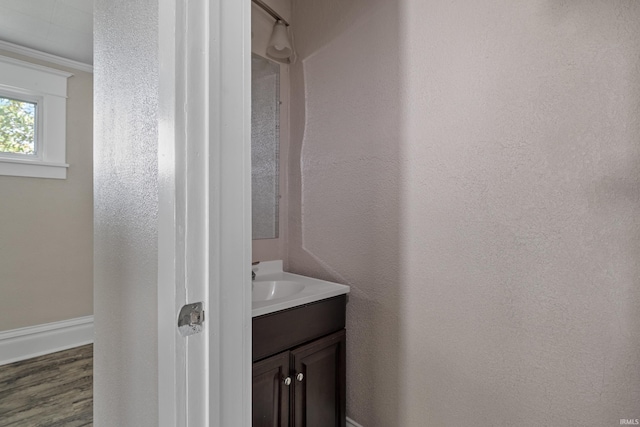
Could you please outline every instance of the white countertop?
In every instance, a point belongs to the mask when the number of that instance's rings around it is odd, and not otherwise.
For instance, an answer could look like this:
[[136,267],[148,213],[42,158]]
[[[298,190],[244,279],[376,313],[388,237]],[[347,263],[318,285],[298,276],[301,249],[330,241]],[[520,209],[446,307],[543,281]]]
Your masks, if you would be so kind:
[[256,272],[256,282],[269,281],[283,281],[296,282],[304,285],[304,289],[299,292],[287,297],[273,299],[265,301],[254,301],[252,304],[252,317],[255,317],[298,306],[349,293],[350,289],[348,286],[282,271],[282,261],[266,261],[254,266],[252,270]]

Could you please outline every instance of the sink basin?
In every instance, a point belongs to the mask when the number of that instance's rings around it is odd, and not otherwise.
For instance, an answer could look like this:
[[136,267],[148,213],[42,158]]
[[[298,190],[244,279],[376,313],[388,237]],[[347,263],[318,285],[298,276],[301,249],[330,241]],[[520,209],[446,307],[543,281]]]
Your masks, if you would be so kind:
[[257,280],[252,283],[253,287],[252,296],[252,301],[267,301],[290,297],[302,291],[306,286],[298,282],[283,280],[259,281]]
[[252,265],[252,270],[256,275],[252,283],[252,314],[253,318],[297,307],[305,304],[309,304],[348,293],[351,288],[347,286],[283,271],[283,260],[273,260],[256,263]]

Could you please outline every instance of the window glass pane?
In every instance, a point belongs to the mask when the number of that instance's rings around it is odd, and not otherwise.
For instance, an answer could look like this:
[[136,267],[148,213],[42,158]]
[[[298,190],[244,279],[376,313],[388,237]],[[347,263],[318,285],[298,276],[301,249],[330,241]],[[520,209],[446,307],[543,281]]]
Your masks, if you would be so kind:
[[36,117],[36,103],[9,98],[0,96],[0,153],[9,153],[35,155],[36,153],[35,129]]

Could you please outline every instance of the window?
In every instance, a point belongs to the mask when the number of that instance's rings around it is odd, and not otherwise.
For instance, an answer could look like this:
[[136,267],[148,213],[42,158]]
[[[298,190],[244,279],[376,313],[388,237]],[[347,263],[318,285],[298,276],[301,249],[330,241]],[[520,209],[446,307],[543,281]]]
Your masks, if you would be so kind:
[[13,154],[25,156],[32,156],[37,155],[36,138],[36,119],[37,103],[11,97],[0,95],[0,152],[3,154]]
[[0,56],[0,175],[7,175],[29,177],[65,179],[68,165],[66,161],[66,102],[67,80],[72,74],[54,69]]

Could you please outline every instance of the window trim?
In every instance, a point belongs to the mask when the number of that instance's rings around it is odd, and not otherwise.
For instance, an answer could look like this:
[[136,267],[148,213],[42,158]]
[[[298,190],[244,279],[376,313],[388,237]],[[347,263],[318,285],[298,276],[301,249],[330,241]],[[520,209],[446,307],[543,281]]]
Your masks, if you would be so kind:
[[31,102],[35,99],[37,103],[36,124],[36,155],[17,155],[13,153],[0,153],[0,175],[43,178],[66,179],[67,170],[69,166],[66,162],[66,115],[67,81],[73,74],[59,70],[34,64],[0,55],[0,95],[5,95],[16,98],[24,97],[25,101]]

